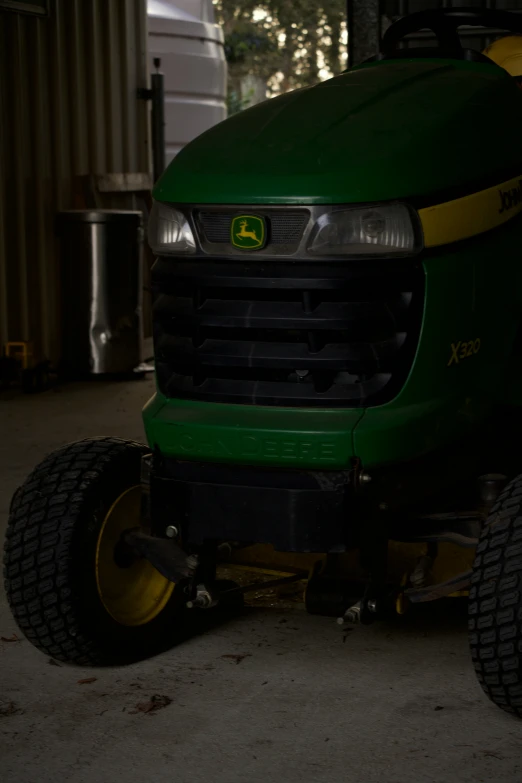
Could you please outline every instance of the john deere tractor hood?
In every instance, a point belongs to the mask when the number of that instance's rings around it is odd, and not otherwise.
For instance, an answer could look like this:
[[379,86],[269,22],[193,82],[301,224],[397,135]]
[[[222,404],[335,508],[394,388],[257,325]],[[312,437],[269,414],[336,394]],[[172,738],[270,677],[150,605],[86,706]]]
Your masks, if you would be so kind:
[[318,204],[364,202],[423,196],[507,172],[508,177],[522,173],[522,147],[519,130],[522,125],[522,94],[508,73],[494,64],[430,59],[379,62],[363,66],[316,86],[289,93],[246,110],[215,126],[184,148],[157,183],[154,194],[157,200],[181,203],[250,204]]

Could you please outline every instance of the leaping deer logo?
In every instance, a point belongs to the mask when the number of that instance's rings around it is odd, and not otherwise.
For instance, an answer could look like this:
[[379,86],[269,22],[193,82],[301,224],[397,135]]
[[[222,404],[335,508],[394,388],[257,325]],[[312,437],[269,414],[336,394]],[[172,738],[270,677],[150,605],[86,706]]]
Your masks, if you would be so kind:
[[262,216],[248,215],[238,215],[233,218],[231,227],[230,240],[232,245],[242,250],[246,250],[250,251],[259,249],[263,247],[265,242],[266,230],[265,220]]
[[260,241],[255,231],[247,231],[248,223],[247,219],[240,222],[240,231],[236,233],[236,236],[241,239],[242,238],[248,238],[252,239],[257,242]]

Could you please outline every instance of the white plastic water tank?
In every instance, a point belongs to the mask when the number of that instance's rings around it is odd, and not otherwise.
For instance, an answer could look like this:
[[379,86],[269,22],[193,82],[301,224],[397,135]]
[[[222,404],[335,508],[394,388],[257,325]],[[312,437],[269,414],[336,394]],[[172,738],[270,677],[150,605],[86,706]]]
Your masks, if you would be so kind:
[[212,0],[174,0],[174,5],[181,10],[204,22],[215,23],[215,17],[214,6]]
[[[161,70],[164,74],[166,163],[168,164],[184,145],[209,128],[227,117],[226,98],[227,70],[224,49],[224,39],[221,27],[209,20],[214,18],[212,0],[148,0],[148,45],[151,71],[155,70],[152,62],[155,57],[161,57]],[[185,8],[192,8],[202,19],[190,13]]]

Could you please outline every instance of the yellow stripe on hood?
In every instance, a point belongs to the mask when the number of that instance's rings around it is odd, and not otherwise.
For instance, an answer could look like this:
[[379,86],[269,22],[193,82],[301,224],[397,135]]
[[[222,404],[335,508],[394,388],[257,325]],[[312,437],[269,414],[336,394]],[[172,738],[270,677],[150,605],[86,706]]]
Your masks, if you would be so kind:
[[423,230],[425,248],[434,247],[466,239],[500,226],[522,211],[522,175],[489,188],[463,197],[419,210],[419,214]]

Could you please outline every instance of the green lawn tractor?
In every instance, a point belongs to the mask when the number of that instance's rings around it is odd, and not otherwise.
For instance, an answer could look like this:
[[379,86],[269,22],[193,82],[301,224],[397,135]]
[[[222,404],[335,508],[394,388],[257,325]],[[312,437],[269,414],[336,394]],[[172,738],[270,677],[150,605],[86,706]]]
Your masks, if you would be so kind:
[[[304,602],[309,611],[338,617],[341,623],[368,623],[415,604],[469,593],[469,633],[473,662],[484,691],[500,707],[522,716],[522,225],[522,18],[507,12],[448,8],[401,18],[385,32],[378,56],[324,83],[277,97],[236,115],[203,134],[180,152],[156,185],[148,238],[157,258],[153,271],[156,392],[143,411],[148,446],[107,437],[74,443],[46,457],[13,497],[5,550],[6,589],[12,611],[25,636],[48,656],[79,664],[103,664],[159,650],[171,634],[238,602],[253,585],[219,578],[222,559],[255,567],[263,562],[279,573],[270,585],[308,578]],[[461,25],[493,27],[511,33],[482,53],[462,48],[457,30]],[[404,38],[425,28],[436,33],[436,47],[404,48]]]

